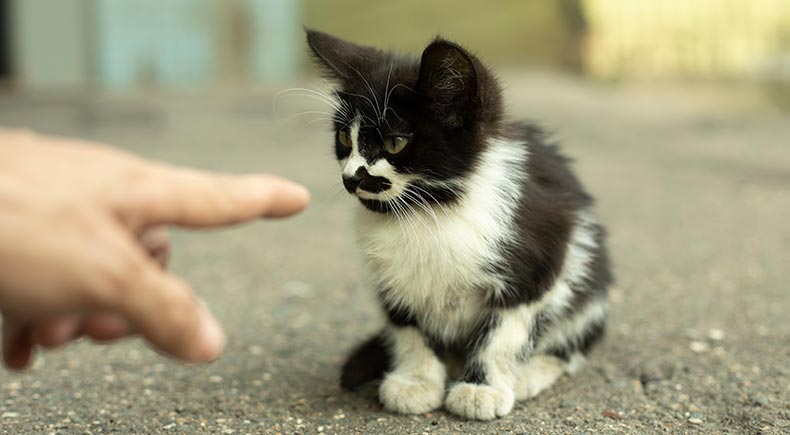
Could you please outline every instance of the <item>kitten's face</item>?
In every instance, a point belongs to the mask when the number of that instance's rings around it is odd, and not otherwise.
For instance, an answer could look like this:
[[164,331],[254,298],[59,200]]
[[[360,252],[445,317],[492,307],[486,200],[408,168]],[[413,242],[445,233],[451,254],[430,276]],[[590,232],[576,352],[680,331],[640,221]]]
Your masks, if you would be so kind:
[[437,41],[428,46],[420,60],[392,55],[373,48],[356,45],[319,32],[308,31],[308,42],[325,73],[339,84],[337,91],[338,107],[334,117],[335,149],[346,191],[357,196],[368,209],[380,212],[398,212],[414,205],[421,207],[434,203],[454,200],[462,193],[464,177],[472,170],[477,156],[485,145],[485,136],[499,121],[500,106],[498,88],[477,60],[461,48],[445,41]]

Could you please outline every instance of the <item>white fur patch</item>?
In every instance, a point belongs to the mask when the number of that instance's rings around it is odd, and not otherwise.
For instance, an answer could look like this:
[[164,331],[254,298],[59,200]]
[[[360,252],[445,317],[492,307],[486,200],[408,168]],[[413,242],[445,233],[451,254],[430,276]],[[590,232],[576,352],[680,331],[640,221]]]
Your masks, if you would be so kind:
[[512,390],[493,386],[464,383],[460,383],[453,386],[449,392],[445,404],[447,410],[459,416],[470,419],[483,420],[489,420],[506,415],[511,411],[514,404],[514,396]]
[[386,375],[379,389],[379,397],[386,408],[393,411],[410,414],[417,414],[430,411],[441,406],[444,395],[446,376],[446,370],[444,364],[438,360],[432,350],[428,348],[421,333],[413,326],[403,328],[390,328],[388,337],[391,342],[395,370]]
[[477,359],[485,370],[488,383],[495,386],[511,389],[516,379],[520,367],[519,356],[529,344],[530,334],[534,320],[534,313],[529,306],[523,305],[505,310],[500,310],[498,314],[499,320],[498,324],[490,334],[491,339],[484,344],[484,348],[479,354]]
[[349,177],[353,176],[360,167],[366,167],[366,160],[361,155],[359,149],[359,133],[361,121],[360,117],[356,116],[350,126],[348,135],[351,142],[351,151],[348,157],[340,161],[343,176]]
[[522,400],[535,397],[542,391],[549,387],[560,377],[565,373],[567,363],[559,358],[548,355],[536,355],[531,358],[529,362],[519,375],[514,389],[516,400]]
[[410,210],[386,215],[373,212],[361,207],[358,217],[358,241],[366,257],[372,277],[378,288],[389,289],[383,296],[394,306],[405,305],[414,310],[422,327],[429,329],[434,334],[449,339],[467,334],[480,318],[484,306],[482,290],[498,289],[504,286],[500,278],[486,270],[486,266],[501,260],[499,245],[513,237],[513,214],[519,200],[522,178],[512,174],[522,174],[527,154],[525,144],[494,140],[481,157],[478,167],[464,183],[465,193],[458,203],[434,208],[412,206]]

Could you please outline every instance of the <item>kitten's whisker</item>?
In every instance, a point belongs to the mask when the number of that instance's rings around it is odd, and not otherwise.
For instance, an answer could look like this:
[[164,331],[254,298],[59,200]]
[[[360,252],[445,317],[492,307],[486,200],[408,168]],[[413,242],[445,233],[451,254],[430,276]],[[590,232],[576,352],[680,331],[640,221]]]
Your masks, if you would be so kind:
[[[426,210],[431,216],[437,225],[437,226],[441,225],[434,209],[430,204],[423,196],[416,192],[414,192],[414,197],[415,195]],[[441,205],[438,202],[437,205]]]
[[404,217],[404,222],[408,224],[411,232],[409,238],[407,235],[406,239],[411,246],[414,247],[419,258],[423,258],[423,247],[422,240],[415,236],[417,233],[416,223],[412,219],[413,214],[409,212],[408,204],[400,197],[395,197],[396,202]]
[[394,90],[400,87],[403,87],[414,92],[410,87],[402,83],[398,83],[393,86],[385,96],[385,104],[384,115],[385,117],[388,110],[392,110],[396,117],[400,120],[402,120],[402,116],[401,118],[388,104],[390,97]]
[[[363,99],[377,112],[376,106],[373,103],[371,99],[366,96],[359,94],[347,92],[343,92],[346,94],[357,97]],[[374,124],[376,124],[375,121]],[[372,118],[367,118],[370,119]]]
[[[402,121],[404,119],[391,107],[389,107],[385,109],[385,114],[386,116],[386,111],[391,111],[398,119]],[[386,118],[385,119],[386,121]]]
[[277,100],[278,98],[290,96],[303,96],[312,95],[314,98],[319,99],[333,106],[339,106],[340,103],[331,96],[321,91],[307,88],[290,88],[279,91],[275,96],[273,100]]
[[316,111],[305,111],[293,115],[288,117],[286,120],[290,120],[301,116],[313,114],[319,114],[323,116],[331,116],[333,115],[328,112]]
[[[407,202],[404,199],[404,203],[410,211],[412,216],[416,217],[428,233],[430,235],[430,239],[434,242],[433,244],[438,243],[439,237],[431,226],[429,222],[425,221],[421,216],[421,212],[415,208],[412,204]],[[430,245],[423,244],[424,240],[420,239],[421,245],[425,247],[426,253],[426,257],[421,258],[429,258]]]
[[345,99],[341,98],[336,89],[332,86],[331,90],[339,103],[338,111],[347,119],[352,119],[353,117],[352,115],[353,111],[350,105]]
[[323,81],[330,89],[337,101],[339,102],[344,114],[345,115],[350,118],[351,116],[351,108],[346,100],[340,97],[335,87],[327,80],[323,78]]
[[[295,116],[289,116],[287,117],[282,114],[276,106],[273,106],[273,112],[276,118],[281,119],[291,119]],[[319,112],[321,113],[325,113],[334,117],[336,113],[334,110],[333,113],[332,113],[325,111],[321,111]],[[314,112],[318,112],[320,111],[307,111],[305,112],[301,112],[299,113]]]
[[434,204],[438,206],[441,211],[445,214],[445,216],[449,218],[449,214],[444,204],[443,204],[428,191],[420,186],[416,185],[417,184],[413,184],[409,186],[412,187],[422,192],[431,198]]
[[405,229],[403,223],[405,223],[406,218],[397,201],[393,202],[391,201],[386,202],[394,214],[396,223],[403,238],[410,246],[414,246],[412,240],[408,237]]
[[[424,220],[420,215],[421,213],[417,210],[409,203],[405,201],[405,198],[397,197],[401,199],[410,212],[410,215],[416,217],[431,236],[434,241],[439,241],[438,236],[434,232],[429,223]],[[403,194],[407,198],[414,199],[408,191],[404,189]],[[426,207],[418,202],[414,203],[424,208]],[[438,225],[438,220],[436,222]]]
[[[385,116],[387,112],[388,104],[388,99],[389,97],[388,92],[391,75],[394,65],[393,61],[392,63],[391,61],[390,66],[388,73],[387,80],[385,86],[385,97],[383,103],[383,109],[381,117],[382,119],[386,120]],[[388,125],[389,127],[389,122]]]
[[420,195],[415,192],[409,190],[408,186],[403,192],[403,195],[411,199],[421,208],[432,217],[435,223],[439,225],[438,219],[435,213]]
[[378,106],[378,101],[374,91],[368,80],[363,76],[359,70],[348,62],[344,62],[348,66],[360,77],[367,88],[369,93],[373,98],[375,102],[375,105],[373,105],[374,111],[381,120],[381,110]]
[[334,204],[344,195],[342,194],[346,194],[347,192],[341,184],[342,183],[336,183],[334,187],[336,188],[336,190],[334,194],[330,197],[330,202]]
[[[279,97],[280,99],[288,97],[299,97],[308,98],[319,102],[328,105],[331,109],[335,110],[339,110],[339,106],[324,100],[314,95],[308,94],[288,94],[283,96]],[[276,103],[275,101],[273,108],[277,107]]]
[[331,115],[330,118],[326,118],[323,114],[321,117],[314,119],[310,121],[305,124],[305,127],[307,127],[313,124],[313,123],[323,121],[330,120],[334,119]]
[[368,116],[363,114],[358,114],[359,117],[363,119],[366,119],[375,125],[377,122]]
[[330,106],[334,110],[339,110],[341,106],[338,102],[334,101],[332,98],[318,92],[303,88],[289,88],[279,92],[272,98],[272,109],[275,116],[280,117],[279,111],[277,107],[277,103],[280,98],[289,97],[304,97],[312,99]]

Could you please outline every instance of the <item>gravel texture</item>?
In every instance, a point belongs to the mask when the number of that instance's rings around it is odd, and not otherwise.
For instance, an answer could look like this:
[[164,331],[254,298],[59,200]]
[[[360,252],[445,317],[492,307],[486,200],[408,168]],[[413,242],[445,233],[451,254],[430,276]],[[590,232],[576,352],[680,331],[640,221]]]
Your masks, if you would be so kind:
[[[517,404],[510,416],[488,423],[462,421],[441,410],[418,416],[393,415],[381,409],[373,387],[354,395],[338,389],[338,368],[350,347],[382,324],[353,244],[352,200],[343,194],[325,126],[308,115],[290,120],[272,115],[272,92],[163,97],[0,96],[0,126],[26,126],[42,131],[107,141],[148,156],[209,169],[276,172],[306,183],[315,196],[308,211],[293,220],[252,224],[206,233],[175,231],[173,269],[191,281],[227,328],[230,343],[223,357],[211,365],[187,366],[164,359],[136,339],[108,347],[81,342],[37,357],[34,367],[23,375],[0,371],[0,434],[190,434],[602,434],[790,434],[790,296],[786,276],[790,259],[790,124],[787,113],[775,112],[750,95],[695,88],[619,88],[591,85],[568,78],[513,71],[505,75],[511,115],[536,120],[555,132],[590,190],[598,197],[598,211],[608,226],[618,282],[611,292],[613,309],[606,341],[595,350],[587,367],[535,399]],[[306,98],[288,109],[317,110]]]

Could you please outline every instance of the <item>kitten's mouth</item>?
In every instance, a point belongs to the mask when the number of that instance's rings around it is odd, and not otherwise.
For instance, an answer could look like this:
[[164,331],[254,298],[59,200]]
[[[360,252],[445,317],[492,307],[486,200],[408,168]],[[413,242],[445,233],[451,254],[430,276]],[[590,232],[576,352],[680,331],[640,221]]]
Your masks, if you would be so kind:
[[362,199],[369,200],[383,201],[387,201],[391,199],[390,196],[392,196],[390,189],[382,192],[370,192],[359,188],[352,194]]
[[358,188],[352,195],[356,196],[364,207],[372,211],[380,213],[390,213],[393,209],[392,205],[400,194],[401,193],[392,188],[376,193],[371,192]]

